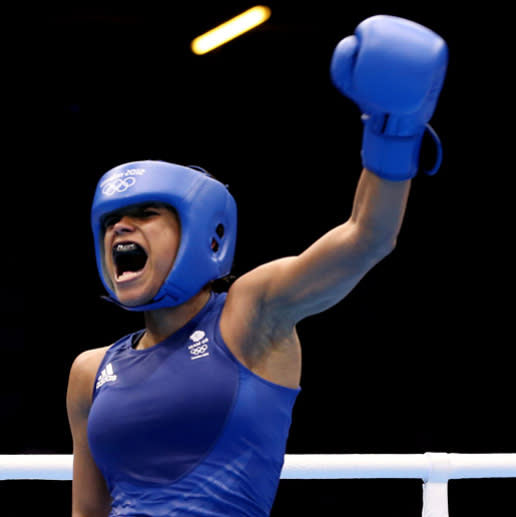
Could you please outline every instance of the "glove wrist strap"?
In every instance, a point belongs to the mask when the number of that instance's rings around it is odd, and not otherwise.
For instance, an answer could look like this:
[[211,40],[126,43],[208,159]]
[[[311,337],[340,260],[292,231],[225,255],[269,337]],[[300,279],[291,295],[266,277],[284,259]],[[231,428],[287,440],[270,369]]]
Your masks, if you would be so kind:
[[438,136],[430,125],[426,125],[419,133],[411,136],[400,136],[388,135],[383,132],[375,131],[368,116],[364,116],[364,131],[362,147],[362,158],[363,166],[380,177],[393,181],[402,181],[412,178],[417,174],[419,166],[419,155],[424,132],[428,131],[436,146],[437,154],[434,166],[428,171],[423,171],[427,174],[432,175],[436,173],[442,161],[442,146]]

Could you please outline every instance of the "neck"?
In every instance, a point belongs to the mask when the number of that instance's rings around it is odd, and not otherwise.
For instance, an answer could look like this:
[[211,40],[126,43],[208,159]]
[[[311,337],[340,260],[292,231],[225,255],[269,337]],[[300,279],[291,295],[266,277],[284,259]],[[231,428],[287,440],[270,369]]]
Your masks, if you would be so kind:
[[210,297],[210,290],[205,289],[181,305],[174,307],[157,309],[152,311],[146,311],[144,314],[146,331],[137,345],[138,349],[148,348],[162,341],[181,328],[200,312],[200,311],[208,301]]

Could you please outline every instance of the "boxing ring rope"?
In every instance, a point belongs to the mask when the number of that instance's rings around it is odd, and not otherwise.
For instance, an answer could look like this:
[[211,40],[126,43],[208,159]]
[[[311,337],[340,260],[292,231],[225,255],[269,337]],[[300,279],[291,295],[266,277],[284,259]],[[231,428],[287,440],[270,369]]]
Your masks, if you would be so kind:
[[[427,453],[421,454],[325,454],[285,455],[285,460],[280,479],[345,479],[418,478],[423,480],[423,517],[448,517],[448,480],[453,479],[494,478],[516,478],[516,453],[471,454],[451,453]],[[0,480],[72,480],[72,455],[0,455]]]

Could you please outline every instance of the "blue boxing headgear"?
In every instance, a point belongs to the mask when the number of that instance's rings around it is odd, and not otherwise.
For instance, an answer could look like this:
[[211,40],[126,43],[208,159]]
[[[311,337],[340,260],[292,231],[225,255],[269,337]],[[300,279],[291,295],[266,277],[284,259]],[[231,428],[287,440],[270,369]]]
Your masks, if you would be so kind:
[[[236,243],[237,213],[235,200],[224,185],[201,170],[160,161],[142,161],[123,164],[110,170],[102,176],[97,185],[92,205],[91,218],[97,266],[101,280],[111,300],[128,310],[139,311],[179,305],[198,293],[206,284],[229,273],[232,266]],[[181,228],[181,239],[172,269],[155,297],[144,305],[134,306],[125,306],[117,299],[105,270],[103,221],[106,215],[132,205],[151,202],[166,203],[177,211]]]

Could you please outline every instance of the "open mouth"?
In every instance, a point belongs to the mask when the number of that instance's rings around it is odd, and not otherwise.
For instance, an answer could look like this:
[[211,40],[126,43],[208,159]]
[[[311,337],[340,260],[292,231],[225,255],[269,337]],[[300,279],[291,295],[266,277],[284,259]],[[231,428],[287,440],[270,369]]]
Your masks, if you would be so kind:
[[147,254],[141,246],[133,242],[125,242],[116,244],[113,248],[113,261],[115,266],[116,278],[119,281],[124,280],[128,280],[135,277],[145,266],[147,259]]

